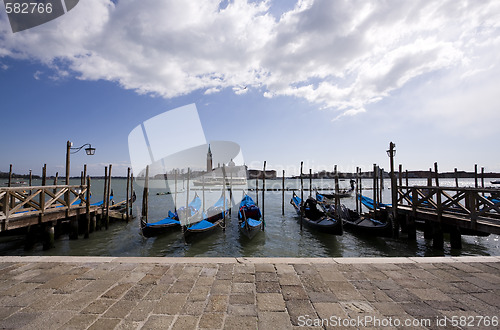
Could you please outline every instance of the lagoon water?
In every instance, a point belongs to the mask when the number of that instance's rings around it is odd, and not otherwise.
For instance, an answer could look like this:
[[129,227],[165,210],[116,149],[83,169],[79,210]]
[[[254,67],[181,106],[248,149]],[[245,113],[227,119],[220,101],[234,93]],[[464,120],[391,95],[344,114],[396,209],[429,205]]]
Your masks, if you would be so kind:
[[[224,232],[220,230],[193,243],[185,244],[180,229],[157,237],[145,238],[140,234],[139,217],[141,210],[142,186],[135,184],[137,200],[133,208],[134,219],[128,223],[115,222],[111,224],[108,230],[95,231],[88,240],[80,236],[78,240],[69,240],[68,235],[62,235],[56,239],[55,248],[44,252],[39,241],[32,250],[24,251],[23,235],[0,236],[0,255],[57,255],[80,256],[106,256],[171,257],[186,256],[209,257],[356,257],[433,256],[459,256],[500,255],[499,235],[491,235],[487,237],[462,236],[463,248],[458,251],[450,248],[449,238],[446,234],[444,252],[432,249],[432,241],[424,239],[423,232],[417,230],[417,242],[409,242],[403,237],[398,239],[361,236],[345,231],[343,236],[333,236],[311,231],[305,226],[301,232],[298,218],[289,202],[292,195],[291,191],[285,191],[285,215],[281,215],[282,205],[282,193],[278,191],[267,191],[265,195],[265,231],[259,233],[251,240],[240,236],[238,229],[237,209],[233,212]],[[156,195],[160,192],[165,192],[165,188],[151,188],[149,200],[149,221],[153,222],[165,217],[169,209],[173,208],[173,195]],[[125,199],[126,179],[112,179],[112,186],[116,202]],[[93,202],[102,200],[103,181],[95,178],[92,182]],[[313,180],[313,187],[334,187],[334,180]],[[383,194],[384,202],[390,203],[390,181],[386,179]],[[281,188],[281,179],[266,181],[266,188]],[[286,179],[286,187],[297,189],[300,185],[300,180]],[[350,208],[355,208],[355,199],[351,197],[340,200]],[[440,179],[440,186],[455,186],[454,179]],[[474,186],[474,179],[460,179],[460,186]],[[409,185],[426,185],[426,180],[410,179]],[[373,182],[370,178],[362,182],[363,188],[370,188]],[[349,187],[349,180],[340,181],[341,187]],[[161,187],[161,182],[151,181],[151,186]],[[255,188],[255,180],[250,180],[248,188]],[[179,193],[178,198],[186,199],[186,193]],[[364,194],[371,197],[372,191],[367,189]],[[304,180],[304,187],[309,187],[309,180]],[[250,196],[255,199],[255,191],[249,191]],[[262,202],[262,191],[259,191],[259,201]],[[72,180],[71,184],[78,184],[80,180]],[[32,185],[39,185],[40,181],[35,180]],[[190,199],[195,195],[191,189]],[[179,181],[178,186],[182,188],[183,183]],[[303,196],[307,196],[309,192],[305,191]],[[489,185],[489,179],[484,181]],[[0,184],[4,186],[5,179]]]

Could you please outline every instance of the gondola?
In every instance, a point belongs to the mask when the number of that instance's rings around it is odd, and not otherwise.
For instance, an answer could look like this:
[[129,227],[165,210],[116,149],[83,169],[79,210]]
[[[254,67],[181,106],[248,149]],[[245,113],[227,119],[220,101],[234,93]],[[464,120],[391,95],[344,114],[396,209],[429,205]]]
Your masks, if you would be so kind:
[[[185,207],[180,207],[176,212],[168,211],[168,217],[158,221],[150,223],[145,222],[145,220],[141,218],[141,229],[144,236],[149,237],[157,235],[173,229],[180,229],[180,223],[178,214],[186,214]],[[187,214],[191,217],[195,216],[200,211],[201,205],[201,200],[196,193],[196,195],[190,203],[189,202]]]
[[255,203],[251,197],[245,194],[240,203],[238,215],[239,223],[239,229],[241,233],[250,239],[258,233],[262,229],[263,223],[261,219],[261,213],[259,207]]
[[[375,209],[374,208],[374,203],[373,199],[370,198],[363,195],[357,194],[357,199],[361,201],[361,203],[371,210]],[[377,208],[390,208],[391,206],[390,204],[386,204],[378,202],[377,204]]]
[[229,212],[229,203],[227,199],[224,201],[225,197],[222,194],[217,202],[205,212],[202,213],[202,220],[191,224],[185,227],[184,236],[186,240],[192,240],[196,237],[200,237],[213,232],[219,228],[222,228],[222,224],[225,218]]
[[344,198],[351,197],[353,192],[355,189],[355,181],[351,179],[350,181],[351,187],[347,189],[340,189],[338,193],[335,192],[331,193],[325,193],[321,194],[323,197],[331,201],[333,201],[336,197],[340,198]]
[[[384,222],[361,215],[359,213],[348,208],[344,205],[340,203],[339,211],[340,209],[339,216],[342,220],[344,228],[350,232],[380,237],[392,237],[392,225],[388,222]],[[316,198],[318,203],[326,213],[331,215],[335,214],[335,206],[325,201],[324,197],[320,194],[316,193]]]
[[[330,234],[335,235],[342,235],[343,231],[342,227],[342,223],[334,218],[328,215],[322,210],[319,209],[317,201],[313,198],[309,197],[306,201],[303,206],[303,214],[302,218],[303,224],[310,228],[321,232]],[[290,202],[295,209],[298,215],[301,216],[301,198],[294,193]]]

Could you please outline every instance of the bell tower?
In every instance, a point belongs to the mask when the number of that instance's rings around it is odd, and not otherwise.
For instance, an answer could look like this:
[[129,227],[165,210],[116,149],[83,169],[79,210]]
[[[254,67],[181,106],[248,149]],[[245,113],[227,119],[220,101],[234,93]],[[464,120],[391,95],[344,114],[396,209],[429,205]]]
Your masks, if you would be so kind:
[[207,173],[212,171],[213,168],[212,163],[212,155],[210,147],[210,143],[209,145],[207,155]]

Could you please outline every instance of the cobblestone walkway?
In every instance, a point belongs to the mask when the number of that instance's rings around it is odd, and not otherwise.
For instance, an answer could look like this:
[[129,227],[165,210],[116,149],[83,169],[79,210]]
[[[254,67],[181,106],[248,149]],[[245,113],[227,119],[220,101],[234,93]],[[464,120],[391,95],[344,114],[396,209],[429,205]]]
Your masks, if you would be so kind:
[[73,257],[0,257],[0,328],[5,329],[195,329],[288,329],[301,326],[312,328],[394,328],[484,328],[497,329],[500,306],[500,257],[418,258],[344,258],[340,259],[218,258],[149,258]]

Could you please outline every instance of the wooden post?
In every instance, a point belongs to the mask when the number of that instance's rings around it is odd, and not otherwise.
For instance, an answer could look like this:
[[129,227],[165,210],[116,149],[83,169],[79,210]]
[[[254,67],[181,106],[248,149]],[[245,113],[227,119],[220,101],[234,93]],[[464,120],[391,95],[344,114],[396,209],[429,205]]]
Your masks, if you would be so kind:
[[130,189],[130,171],[131,171],[130,167],[128,167],[127,172],[127,176],[126,195],[126,222],[128,223],[130,219],[129,213],[130,203],[129,195]]
[[362,212],[363,204],[361,199],[361,197],[363,194],[363,183],[362,185],[363,173],[361,167],[359,169],[359,201],[360,215],[363,211]]
[[44,236],[43,245],[43,250],[47,250],[55,247],[55,233],[54,226],[53,222],[48,222],[43,225],[44,232],[43,235]]
[[282,215],[284,215],[284,211],[285,205],[284,207],[285,199],[285,170],[283,170],[282,173]]
[[450,244],[452,249],[461,249],[462,247],[461,234],[460,227],[456,226],[452,226],[450,229]]
[[81,178],[80,176],[81,181],[80,185],[83,186],[85,181],[84,172],[85,171],[81,171]]
[[225,163],[223,163],[222,171],[223,173],[223,224],[222,229],[224,233],[225,231],[226,221],[225,223],[226,217],[225,218],[226,213],[226,188],[227,190],[226,182],[226,178]]
[[301,161],[300,172],[301,191],[301,195],[300,212],[300,227],[301,231],[303,227],[303,215],[304,211],[303,204],[304,206],[303,195],[303,161]]
[[397,202],[398,198],[397,185],[395,173],[394,163],[395,149],[395,144],[392,142],[390,142],[389,151],[388,149],[390,159],[391,179],[392,211],[393,232],[393,236],[397,238],[399,235],[399,224],[398,219]]
[[[66,170],[65,185],[67,186],[69,185],[70,171],[70,149],[72,145],[73,144],[69,141],[67,141],[66,158]],[[69,213],[70,203],[70,196],[69,191],[65,193],[65,200],[67,209],[67,213]]]
[[258,185],[258,177],[256,177],[256,183],[255,181],[256,186],[255,190],[256,192],[256,205],[259,205],[259,201],[258,192],[259,192]]
[[[190,214],[188,212],[189,199],[190,191],[190,169],[188,166],[187,177],[186,198],[185,210],[186,224],[188,224]],[[224,179],[224,182],[223,189],[225,193],[225,177]]]
[[383,203],[383,194],[384,184],[383,179],[384,173],[382,168],[378,167],[379,181],[379,202]]
[[359,180],[359,167],[356,167],[356,180],[355,193],[356,211],[358,214],[360,213],[358,200]]
[[85,185],[86,183],[86,181],[85,181],[87,177],[87,164],[84,164],[83,173],[83,180],[82,185]]
[[458,178],[458,173],[457,168],[454,168],[455,178],[455,185],[458,189],[459,185]]
[[437,214],[437,222],[433,222],[433,247],[442,250],[444,247],[444,241],[441,220],[442,222],[442,214],[441,195],[441,191],[439,187],[439,178],[438,165],[436,161],[434,164],[436,192]]
[[[232,190],[233,186],[233,168],[230,167],[230,186],[229,188],[230,200],[231,205],[233,201],[233,194]],[[232,213],[231,208],[229,208],[229,215],[233,214]]]
[[206,177],[202,176],[202,214],[205,210],[205,178]]
[[175,169],[174,172],[174,179],[175,177],[174,185],[175,189],[174,194],[174,206],[175,212],[177,209],[177,179],[177,169]]
[[30,168],[29,173],[29,186],[32,186],[32,171]]
[[312,197],[312,170],[310,167],[309,172],[309,197]]
[[131,192],[130,196],[131,200],[130,210],[130,214],[132,217],[132,212],[134,200],[133,198],[135,193],[134,192],[134,187],[133,182],[134,184],[134,180],[133,171],[131,174],[131,184],[130,188]]
[[373,183],[372,188],[373,186],[373,192],[374,210],[373,210],[375,218],[377,215],[377,211],[379,203],[378,204],[377,197],[377,188],[376,190],[377,184],[377,177],[376,168],[377,168],[376,164],[373,164]]
[[412,207],[412,214],[410,215],[407,214],[406,223],[407,221],[407,231],[408,239],[411,240],[416,240],[416,228],[415,224],[416,212],[416,205],[415,203],[417,202],[418,198],[417,188],[412,187],[411,189]]
[[[91,185],[91,181],[90,176],[87,176],[87,180],[86,185],[87,183],[86,200],[86,226],[85,231],[84,238],[89,238],[90,228],[91,217],[90,210],[90,199]],[[128,183],[127,185],[127,207],[128,205]]]
[[340,198],[339,181],[339,177],[337,169],[337,165],[334,166],[335,187],[335,218],[340,224],[340,233],[342,236],[343,232],[343,225],[342,220],[340,216]]
[[11,187],[12,183],[12,166],[14,165],[10,164],[9,170],[8,183],[8,187]]
[[474,174],[475,184],[475,188],[478,188],[478,175],[477,164],[475,164]]
[[263,179],[262,198],[262,208],[261,206],[262,214],[262,220],[263,222],[262,231],[264,231],[265,223],[265,189],[266,169],[266,161],[264,161],[263,170]]
[[107,190],[108,184],[107,186],[108,174],[108,168],[109,167],[105,166],[104,186],[103,193],[103,202],[101,206],[101,212],[100,216],[98,220],[98,224],[97,226],[99,230],[101,229],[102,223],[105,218],[106,201],[107,199],[108,194]]
[[112,169],[112,164],[109,165],[109,170],[107,184],[108,184],[107,189],[108,197],[106,203],[106,230],[108,229],[109,225],[109,219],[110,221],[109,215],[110,197],[111,187]]
[[405,181],[406,187],[409,187],[409,175],[408,170],[405,170]]
[[146,168],[144,186],[143,190],[142,207],[141,216],[145,223],[148,223],[148,202],[149,188],[148,190],[149,182],[149,165],[147,165]]
[[[54,185],[56,186],[58,183],[58,172],[56,172],[54,180]],[[57,188],[54,188],[53,191],[54,194],[56,194],[57,190]]]
[[[481,167],[481,186],[483,190],[485,186],[484,183],[484,167]],[[485,195],[484,190],[482,194],[484,197]]]

